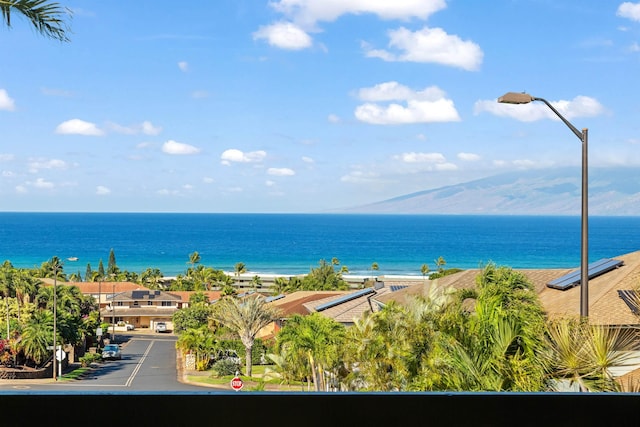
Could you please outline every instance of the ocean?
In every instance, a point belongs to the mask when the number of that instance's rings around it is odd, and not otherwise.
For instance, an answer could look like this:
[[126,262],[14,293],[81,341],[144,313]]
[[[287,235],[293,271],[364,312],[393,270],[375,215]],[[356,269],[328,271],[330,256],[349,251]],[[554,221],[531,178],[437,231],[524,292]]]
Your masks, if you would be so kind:
[[[110,249],[114,250],[119,269],[140,273],[148,268],[157,268],[167,277],[184,274],[189,266],[189,255],[197,251],[201,257],[201,265],[232,272],[236,263],[243,262],[248,272],[259,274],[306,274],[323,260],[337,259],[354,275],[372,275],[372,263],[378,264],[377,275],[421,275],[421,266],[426,263],[432,271],[436,269],[435,260],[441,257],[446,261],[446,268],[479,268],[489,263],[516,268],[578,268],[580,261],[580,217],[561,216],[397,215],[325,214],[200,214],[178,213],[28,213],[0,212],[0,261],[8,260],[17,268],[28,268],[37,266],[55,256],[63,260],[65,273],[85,272],[88,263],[96,271],[100,260],[107,266]],[[589,260],[612,257],[640,250],[640,217],[590,217],[589,222]]]

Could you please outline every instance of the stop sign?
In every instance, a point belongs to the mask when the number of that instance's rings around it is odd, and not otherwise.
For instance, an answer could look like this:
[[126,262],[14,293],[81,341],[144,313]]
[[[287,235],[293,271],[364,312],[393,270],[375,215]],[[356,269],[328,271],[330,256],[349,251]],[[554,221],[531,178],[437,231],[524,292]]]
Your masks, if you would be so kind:
[[243,384],[244,386],[242,379],[239,377],[237,376],[233,378],[230,383],[232,388],[237,391],[238,391],[243,388]]

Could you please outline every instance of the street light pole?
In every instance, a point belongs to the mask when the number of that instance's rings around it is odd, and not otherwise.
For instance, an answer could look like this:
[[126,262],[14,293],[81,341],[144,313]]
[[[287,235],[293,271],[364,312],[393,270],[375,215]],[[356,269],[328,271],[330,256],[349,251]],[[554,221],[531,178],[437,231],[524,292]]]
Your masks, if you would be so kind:
[[541,101],[555,113],[570,129],[580,140],[582,144],[582,179],[581,230],[581,242],[580,289],[580,316],[587,319],[589,310],[588,297],[588,191],[588,128],[583,128],[581,132],[564,117],[546,100],[542,98],[534,97],[526,93],[520,93],[510,92],[497,99],[499,103],[514,104],[526,104],[535,101]]
[[115,306],[116,308],[115,299],[115,281],[112,285],[113,294],[112,295],[112,306],[113,304],[112,310],[113,320],[112,318],[113,324],[113,331],[112,335],[113,343],[117,342],[116,341],[115,329],[116,325]]
[[57,372],[57,305],[57,275],[61,268],[61,266],[57,257],[53,257],[51,261],[51,269],[54,275],[53,298],[53,357],[52,361],[53,367],[53,379],[57,381],[57,379],[59,372]]

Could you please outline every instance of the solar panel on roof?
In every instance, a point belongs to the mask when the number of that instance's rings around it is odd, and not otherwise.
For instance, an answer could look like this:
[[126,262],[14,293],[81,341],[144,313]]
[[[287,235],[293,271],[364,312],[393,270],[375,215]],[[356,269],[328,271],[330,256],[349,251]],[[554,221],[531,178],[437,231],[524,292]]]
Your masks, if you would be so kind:
[[271,302],[277,300],[278,300],[285,297],[285,295],[283,294],[279,294],[281,295],[273,296],[265,298],[265,302]]
[[396,292],[397,291],[409,287],[406,285],[392,285],[391,284],[390,289],[392,292]]
[[374,288],[366,288],[328,302],[315,307],[315,311],[321,311],[335,306],[343,303],[360,297],[367,294],[371,293],[375,293]]
[[[623,265],[623,261],[612,259],[603,258],[588,265],[588,278],[590,279],[598,276],[610,271]],[[580,268],[559,278],[553,280],[547,283],[547,286],[556,289],[565,290],[580,284],[581,278]]]

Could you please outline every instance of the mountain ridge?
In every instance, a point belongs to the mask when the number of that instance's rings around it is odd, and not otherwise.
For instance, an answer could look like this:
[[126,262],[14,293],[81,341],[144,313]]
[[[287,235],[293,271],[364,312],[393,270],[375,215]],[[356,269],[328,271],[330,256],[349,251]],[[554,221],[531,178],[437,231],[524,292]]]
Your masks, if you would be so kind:
[[[472,214],[509,215],[581,215],[581,167],[564,167],[564,168],[542,169],[508,172],[462,183],[410,193],[368,204],[350,207],[339,210],[343,213]],[[600,167],[589,169],[588,189],[589,207],[589,215],[606,216],[640,216],[640,167]]]

